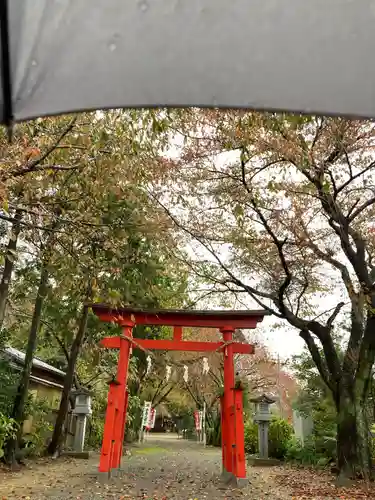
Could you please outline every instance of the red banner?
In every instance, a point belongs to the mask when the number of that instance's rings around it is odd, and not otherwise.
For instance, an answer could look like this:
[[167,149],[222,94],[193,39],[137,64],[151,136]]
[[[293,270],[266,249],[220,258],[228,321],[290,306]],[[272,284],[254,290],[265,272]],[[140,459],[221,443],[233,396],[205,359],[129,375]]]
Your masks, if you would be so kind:
[[197,431],[201,431],[202,429],[202,412],[200,411],[195,411],[194,414],[195,428]]

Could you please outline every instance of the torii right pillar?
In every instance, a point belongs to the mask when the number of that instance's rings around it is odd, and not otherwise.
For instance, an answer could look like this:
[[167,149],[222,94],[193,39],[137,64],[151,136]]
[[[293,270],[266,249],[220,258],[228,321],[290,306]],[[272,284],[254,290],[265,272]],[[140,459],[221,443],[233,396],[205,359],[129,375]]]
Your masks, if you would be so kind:
[[246,482],[246,471],[244,441],[243,404],[242,389],[235,389],[235,380],[234,357],[232,339],[233,341],[234,328],[229,326],[220,329],[224,342],[228,343],[224,349],[224,394],[221,400],[222,424],[222,471],[224,479],[229,482],[233,482],[239,486],[243,486]]

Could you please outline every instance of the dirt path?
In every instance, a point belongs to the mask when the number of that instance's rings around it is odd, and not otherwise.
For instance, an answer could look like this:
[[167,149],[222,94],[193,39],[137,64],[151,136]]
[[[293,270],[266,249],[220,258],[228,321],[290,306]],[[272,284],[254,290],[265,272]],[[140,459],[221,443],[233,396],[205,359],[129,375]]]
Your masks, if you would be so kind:
[[164,438],[154,438],[141,446],[133,448],[130,456],[123,459],[124,477],[113,479],[106,485],[97,481],[96,474],[98,455],[88,460],[75,460],[61,459],[57,461],[46,461],[40,460],[21,472],[3,474],[0,478],[0,500],[31,499],[36,500],[53,499],[57,500],[78,499],[82,500],[101,499],[135,499],[139,498],[163,500],[168,499],[184,500],[195,499],[221,499],[236,498],[256,500],[267,498],[278,500],[290,499],[291,495],[280,491],[280,487],[274,488],[259,472],[251,474],[249,486],[240,490],[224,485],[220,479],[221,465],[221,450],[209,448],[205,450],[199,445],[182,440]]
[[128,499],[169,500],[237,499],[260,500],[266,499],[279,500],[303,498],[372,498],[361,496],[342,496],[332,490],[332,496],[328,495],[320,496],[317,490],[305,496],[303,487],[309,480],[306,474],[298,476],[299,472],[278,468],[248,468],[249,485],[241,490],[224,485],[220,479],[221,465],[221,450],[211,448],[203,449],[201,445],[164,436],[153,438],[141,446],[132,448],[131,455],[123,458],[124,476],[105,484],[98,483],[96,474],[98,461],[98,455],[86,460],[40,460],[18,473],[0,473],[0,500],[12,500],[16,499],[35,500],[53,499],[58,500]]

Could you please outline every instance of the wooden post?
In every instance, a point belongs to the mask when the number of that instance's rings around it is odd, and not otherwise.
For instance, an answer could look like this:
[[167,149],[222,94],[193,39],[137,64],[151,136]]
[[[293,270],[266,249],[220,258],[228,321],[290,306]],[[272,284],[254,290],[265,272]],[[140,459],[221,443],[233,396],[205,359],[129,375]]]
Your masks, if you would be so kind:
[[176,341],[182,341],[182,336],[183,332],[182,331],[182,327],[176,326],[175,326],[173,330],[173,340]]
[[[234,439],[235,430],[234,405],[234,392],[233,392],[235,381],[233,351],[233,344],[229,343],[224,349],[224,395],[223,399],[224,405],[225,433],[224,437],[225,457],[225,471],[228,473],[233,473],[235,437]],[[233,339],[234,328],[230,326],[221,328],[224,342],[231,342]]]
[[221,437],[222,459],[222,473],[225,474],[226,470],[226,444],[227,440],[226,435],[226,421],[225,416],[224,397],[222,396],[220,397],[221,419]]
[[123,432],[125,436],[125,430],[127,414],[129,398],[129,394],[128,390],[126,390],[125,397],[125,406],[124,404],[125,412],[124,426],[124,430]]
[[237,479],[246,479],[246,466],[245,453],[244,432],[243,409],[243,393],[242,389],[234,389],[235,417],[235,469],[234,474]]
[[206,402],[204,401],[203,405],[203,409],[202,426],[202,435],[203,433],[202,439],[204,447],[206,447],[206,409]]
[[113,438],[115,417],[116,407],[116,395],[117,383],[113,381],[109,383],[108,400],[105,418],[103,437],[101,453],[100,458],[99,469],[99,473],[107,474],[109,477],[111,465]]
[[124,328],[124,337],[121,337],[120,346],[120,351],[118,363],[117,378],[118,385],[117,392],[118,408],[115,414],[114,436],[113,451],[111,463],[111,470],[117,470],[120,468],[122,455],[126,416],[126,398],[127,382],[131,343],[126,337],[132,337],[132,325],[126,325]]
[[[126,423],[127,415],[128,403],[129,397],[129,393],[127,389],[125,393],[124,412],[123,426],[122,433],[123,439],[122,443],[124,442],[125,436]],[[120,459],[121,461],[122,453],[122,449]],[[121,463],[120,464],[121,466]]]

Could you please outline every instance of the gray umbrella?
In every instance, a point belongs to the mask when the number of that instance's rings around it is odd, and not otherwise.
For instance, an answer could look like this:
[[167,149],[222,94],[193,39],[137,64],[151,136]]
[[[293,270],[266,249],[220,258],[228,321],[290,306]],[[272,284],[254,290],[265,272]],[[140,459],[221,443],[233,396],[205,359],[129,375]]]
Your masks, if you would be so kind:
[[374,61],[375,39],[375,1],[371,0],[48,0],[1,0],[1,56],[2,78],[0,110],[2,124],[41,116],[83,110],[127,107],[186,106],[224,107],[277,110],[365,117],[375,117],[375,66]]

